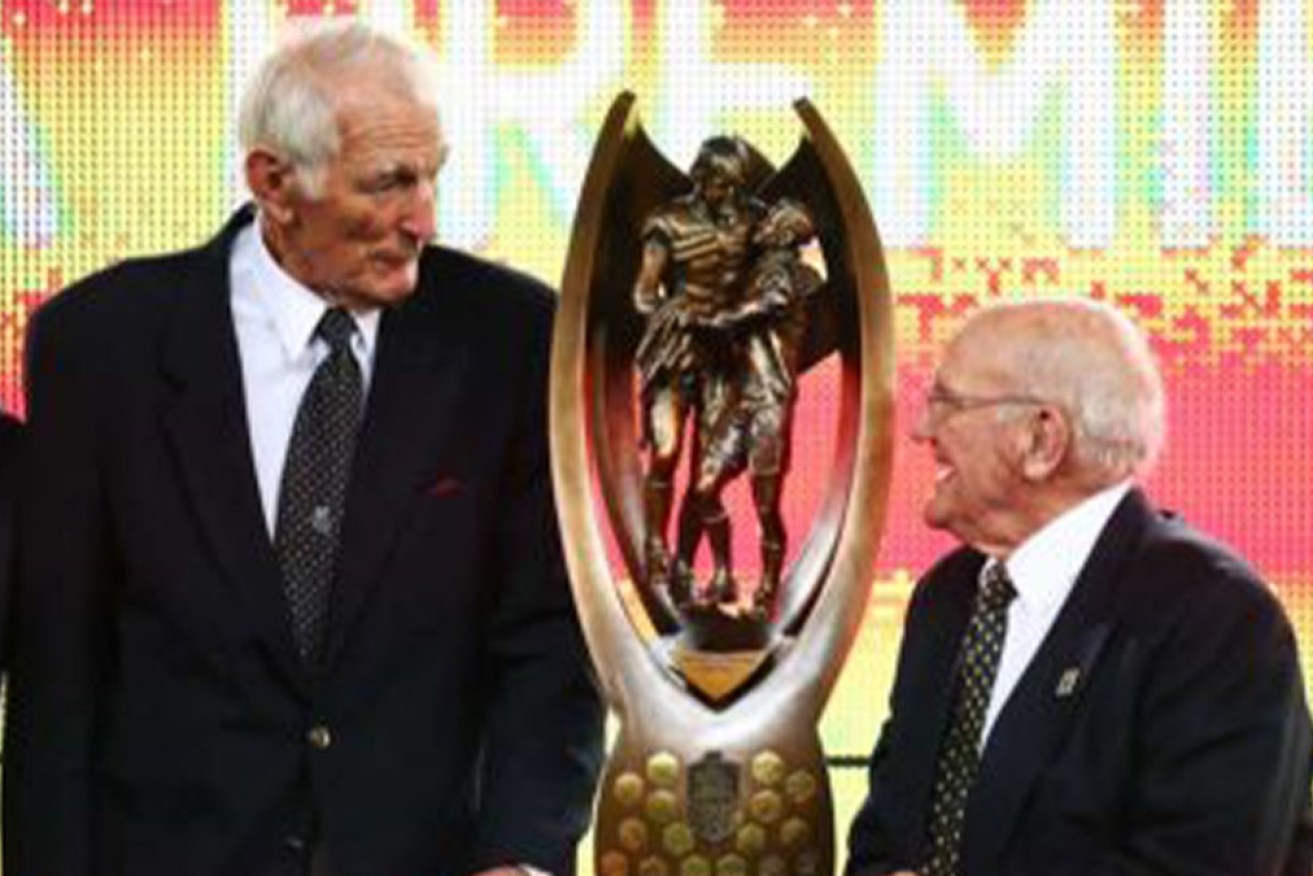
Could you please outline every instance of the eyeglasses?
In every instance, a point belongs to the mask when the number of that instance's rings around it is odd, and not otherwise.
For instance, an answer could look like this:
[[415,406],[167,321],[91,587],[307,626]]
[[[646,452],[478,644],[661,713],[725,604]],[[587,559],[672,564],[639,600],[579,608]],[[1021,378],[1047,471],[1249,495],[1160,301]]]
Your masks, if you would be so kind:
[[924,409],[930,422],[938,423],[955,414],[970,410],[991,407],[1014,405],[1043,405],[1048,403],[1043,400],[1033,396],[1019,394],[991,396],[976,396],[956,393],[942,386],[935,386],[927,392],[924,398]]

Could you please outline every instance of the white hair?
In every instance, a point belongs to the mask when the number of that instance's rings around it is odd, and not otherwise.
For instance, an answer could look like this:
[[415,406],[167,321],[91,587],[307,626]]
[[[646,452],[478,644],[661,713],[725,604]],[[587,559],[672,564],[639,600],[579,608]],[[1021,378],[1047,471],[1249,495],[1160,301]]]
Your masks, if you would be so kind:
[[1145,471],[1153,465],[1163,444],[1166,428],[1165,400],[1160,372],[1144,334],[1123,314],[1107,303],[1083,298],[1059,298],[1001,304],[980,312],[968,323],[977,328],[999,319],[1019,329],[1008,334],[1007,369],[1018,394],[1056,404],[1069,415],[1074,434],[1074,456],[1081,471],[1104,485]]
[[319,197],[325,165],[337,155],[341,146],[337,116],[342,85],[353,77],[372,76],[400,90],[406,98],[437,111],[435,66],[430,53],[401,39],[349,18],[297,19],[289,24],[276,50],[262,61],[247,85],[239,108],[238,133],[243,154],[260,147],[275,151],[292,166],[307,197]]

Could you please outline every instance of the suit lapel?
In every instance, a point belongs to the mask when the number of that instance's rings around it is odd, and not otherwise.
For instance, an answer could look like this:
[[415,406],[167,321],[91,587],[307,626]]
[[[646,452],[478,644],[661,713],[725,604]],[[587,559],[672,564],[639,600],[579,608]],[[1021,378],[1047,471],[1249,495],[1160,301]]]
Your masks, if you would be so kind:
[[987,742],[979,774],[970,799],[963,843],[964,872],[995,872],[1035,780],[1060,745],[1079,700],[1116,625],[1116,599],[1121,569],[1154,515],[1140,491],[1132,489],[1108,521],[1058,617],[1006,703]]
[[234,237],[252,218],[245,210],[231,221],[218,238],[195,256],[183,281],[188,288],[177,290],[179,304],[168,327],[161,360],[163,376],[172,393],[162,421],[192,503],[215,555],[242,606],[241,616],[251,621],[287,679],[300,688],[307,683],[289,633],[280,573],[263,518],[250,446],[239,360],[229,301],[229,255]]
[[443,314],[436,290],[442,288],[442,281],[427,276],[415,296],[398,307],[384,313],[380,327],[375,366],[350,484],[325,660],[328,669],[341,651],[362,608],[383,573],[391,545],[436,468],[443,441],[455,426],[460,391],[468,384],[462,377],[468,356],[467,341],[454,314]]

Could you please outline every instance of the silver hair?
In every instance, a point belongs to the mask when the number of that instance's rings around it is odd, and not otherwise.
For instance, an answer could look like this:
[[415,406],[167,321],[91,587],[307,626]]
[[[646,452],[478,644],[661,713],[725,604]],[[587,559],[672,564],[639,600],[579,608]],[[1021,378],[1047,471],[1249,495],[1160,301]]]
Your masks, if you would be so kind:
[[342,83],[357,74],[387,78],[390,86],[401,88],[406,97],[437,112],[435,64],[429,52],[400,39],[348,18],[300,19],[291,22],[275,51],[262,61],[247,85],[239,108],[238,133],[242,153],[248,154],[257,147],[270,148],[291,164],[306,196],[313,198],[321,195],[324,166],[338,154],[341,145],[337,116]]
[[1081,298],[1057,298],[1002,304],[982,312],[972,321],[978,325],[999,318],[1021,325],[1021,331],[1006,336],[1013,342],[1007,356],[1009,375],[1019,394],[1057,404],[1070,418],[1074,434],[1074,454],[1081,473],[1104,485],[1151,469],[1164,442],[1166,427],[1166,407],[1161,375],[1145,335],[1122,313],[1104,302]]

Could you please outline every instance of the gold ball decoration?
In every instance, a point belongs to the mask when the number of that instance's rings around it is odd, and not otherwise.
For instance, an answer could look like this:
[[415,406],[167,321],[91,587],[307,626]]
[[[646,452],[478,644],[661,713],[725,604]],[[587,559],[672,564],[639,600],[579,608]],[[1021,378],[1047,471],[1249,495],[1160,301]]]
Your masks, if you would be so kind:
[[619,845],[628,852],[635,854],[645,851],[648,847],[649,835],[648,827],[640,818],[625,818],[619,825],[617,830]]
[[625,854],[611,850],[600,857],[599,870],[601,876],[629,876],[629,860]]
[[613,784],[613,798],[625,808],[631,808],[637,806],[641,801],[645,788],[645,784],[641,776],[632,771],[625,771],[616,778]]
[[751,773],[757,783],[764,786],[776,786],[784,777],[786,766],[784,760],[775,752],[771,750],[766,750],[759,753],[751,760]]
[[731,853],[720,857],[716,863],[716,876],[748,876],[748,865],[746,860],[743,856]]
[[804,819],[793,817],[786,820],[781,827],[779,833],[781,845],[786,849],[796,850],[805,846],[810,842],[812,835],[811,827]]
[[815,776],[804,770],[797,770],[788,776],[785,782],[785,792],[793,804],[803,804],[808,802],[816,796],[819,786]]
[[676,822],[665,827],[662,833],[662,845],[666,852],[675,857],[682,857],[693,850],[695,843],[693,834],[688,825],[681,822]]
[[701,855],[690,855],[681,862],[680,869],[680,876],[712,876],[712,869],[710,861],[705,857]]
[[659,751],[649,757],[646,770],[648,780],[658,788],[672,789],[677,786],[680,770],[680,760],[673,754],[666,751]]
[[778,821],[784,813],[784,802],[780,794],[767,790],[754,793],[749,800],[748,806],[751,817],[760,823],[770,825]]
[[678,805],[676,796],[668,791],[656,791],[649,795],[646,802],[646,813],[649,821],[658,825],[666,825],[676,820],[678,813]]
[[658,857],[654,856],[650,856],[640,861],[638,869],[638,876],[669,876],[669,868],[665,861]]
[[735,846],[738,851],[749,856],[756,856],[764,850],[767,840],[766,830],[759,825],[750,823],[740,828],[737,832],[735,839]]

